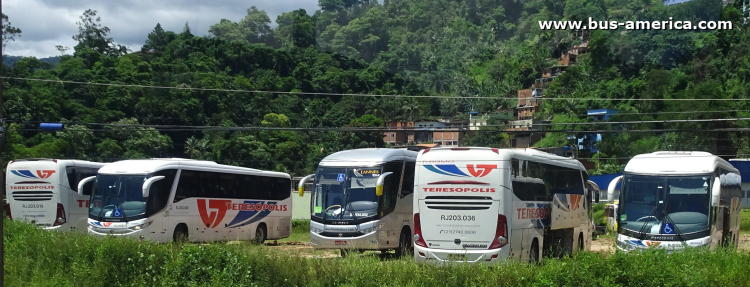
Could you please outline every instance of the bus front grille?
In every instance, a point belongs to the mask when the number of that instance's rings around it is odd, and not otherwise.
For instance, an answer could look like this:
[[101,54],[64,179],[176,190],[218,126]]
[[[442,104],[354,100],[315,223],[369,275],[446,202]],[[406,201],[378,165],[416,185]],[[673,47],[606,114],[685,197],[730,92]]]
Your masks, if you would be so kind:
[[425,197],[425,206],[430,209],[449,210],[482,210],[489,209],[493,203],[491,197],[479,196],[429,196]]
[[17,191],[12,193],[13,199],[17,201],[42,201],[51,200],[53,196],[53,191]]

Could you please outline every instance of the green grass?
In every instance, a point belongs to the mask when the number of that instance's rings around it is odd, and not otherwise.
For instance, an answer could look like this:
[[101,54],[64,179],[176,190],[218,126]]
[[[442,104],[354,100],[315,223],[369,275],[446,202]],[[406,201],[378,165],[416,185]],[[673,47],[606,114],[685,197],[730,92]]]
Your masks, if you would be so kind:
[[[654,251],[637,254],[623,254],[605,255],[593,253],[581,253],[572,258],[546,260],[543,265],[531,266],[517,262],[505,263],[493,268],[477,265],[433,266],[415,264],[411,258],[384,260],[372,253],[342,258],[317,259],[298,256],[296,252],[256,246],[247,243],[233,244],[218,243],[207,245],[156,244],[121,238],[101,238],[71,233],[51,232],[38,229],[28,224],[4,220],[5,286],[263,286],[546,286],[734,286],[750,283],[750,254],[721,250],[717,252],[694,250],[668,256],[664,252]],[[302,221],[296,225],[299,235],[306,225]]]
[[279,240],[279,242],[310,242],[310,220],[292,220],[292,231],[290,237]]
[[750,209],[743,209],[741,212],[741,224],[740,229],[742,233],[750,233]]

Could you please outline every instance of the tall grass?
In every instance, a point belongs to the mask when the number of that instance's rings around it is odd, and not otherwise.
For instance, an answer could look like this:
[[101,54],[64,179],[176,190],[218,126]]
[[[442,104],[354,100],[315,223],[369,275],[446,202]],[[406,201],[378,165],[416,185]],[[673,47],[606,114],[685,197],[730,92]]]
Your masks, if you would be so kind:
[[546,260],[544,264],[536,266],[515,262],[501,264],[494,267],[461,264],[449,266],[416,265],[411,258],[384,260],[372,253],[344,258],[314,259],[246,244],[218,244],[203,245],[155,244],[120,238],[99,238],[76,234],[44,231],[27,224],[6,220],[4,224],[5,254],[5,281],[8,286],[256,286],[537,286],[747,286],[750,282],[750,254],[723,250],[712,252],[701,250],[689,250],[683,253],[668,255],[663,252],[653,251],[636,254],[623,254],[605,255],[593,253],[581,253],[571,258]]

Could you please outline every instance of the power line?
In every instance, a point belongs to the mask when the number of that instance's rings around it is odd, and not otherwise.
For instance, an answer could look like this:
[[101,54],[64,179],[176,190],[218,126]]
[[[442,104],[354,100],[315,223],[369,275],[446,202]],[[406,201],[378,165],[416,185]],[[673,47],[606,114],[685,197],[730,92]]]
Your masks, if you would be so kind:
[[[155,128],[151,130],[129,130],[121,129],[117,130],[109,129],[68,130],[57,132],[148,132],[152,131],[177,132],[223,131],[255,131],[266,130],[289,131],[322,131],[345,132],[398,132],[402,131],[421,132],[488,132],[518,134],[539,133],[647,133],[652,132],[656,133],[671,132],[741,132],[750,131],[750,128],[730,128],[708,129],[650,129],[628,130],[623,129],[613,130],[485,130],[450,129],[422,131],[418,130],[388,129],[332,128],[287,128],[249,127],[216,127],[209,129],[191,129],[177,128],[173,129],[167,128]],[[38,129],[20,128],[8,129],[8,130],[23,131],[42,131]]]
[[[471,131],[471,127],[445,128],[422,128],[418,127],[403,129],[405,128],[369,127],[305,127],[301,128],[279,127],[237,127],[215,126],[172,125],[129,124],[95,123],[67,123],[70,125],[87,125],[107,127],[149,128],[155,128],[158,130],[175,130],[186,129],[199,131],[246,130],[301,130],[324,131],[334,131],[338,130],[343,131],[371,131],[394,132],[403,131],[426,132],[466,132]],[[678,123],[701,122],[716,122],[739,121],[745,121],[750,120],[750,118],[727,118],[723,119],[706,119],[684,120],[663,120],[641,121],[603,122],[567,123],[541,123],[522,125],[524,124],[513,124],[491,125],[474,126],[474,128],[502,127],[507,128],[515,128],[539,126],[591,125],[610,125],[661,123]]]
[[[48,82],[64,84],[74,84],[104,86],[109,86],[139,88],[166,89],[202,91],[227,92],[254,93],[285,94],[292,95],[342,96],[371,97],[419,98],[461,99],[484,99],[507,100],[515,100],[515,97],[511,98],[480,96],[473,97],[457,96],[416,95],[399,95],[377,94],[341,93],[307,92],[274,91],[254,90],[223,89],[215,88],[204,88],[182,87],[163,86],[128,84],[101,83],[93,82],[85,82],[31,78],[13,77],[3,77],[1,78],[12,80],[22,80],[29,81]],[[536,100],[576,100],[581,101],[585,100],[596,101],[750,101],[750,98],[742,98],[732,99],[728,98],[686,99],[659,99],[613,98],[536,98]]]
[[[617,113],[609,115],[611,117],[622,115],[642,115],[665,114],[692,114],[713,113],[736,112],[750,112],[750,110],[721,110],[717,111],[691,111],[669,112],[657,112],[641,113],[637,112],[631,113]],[[579,114],[579,116],[602,116],[600,115]]]

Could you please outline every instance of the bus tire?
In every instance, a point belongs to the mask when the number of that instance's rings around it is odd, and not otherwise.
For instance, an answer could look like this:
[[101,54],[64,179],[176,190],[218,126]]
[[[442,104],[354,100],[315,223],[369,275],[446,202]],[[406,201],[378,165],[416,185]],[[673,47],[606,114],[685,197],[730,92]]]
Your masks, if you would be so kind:
[[186,242],[188,238],[188,231],[187,226],[183,223],[176,225],[173,235],[173,241],[183,243],[181,242]]
[[266,228],[265,224],[260,223],[256,229],[255,235],[253,241],[254,245],[262,245],[266,239],[267,237]]
[[529,252],[529,258],[528,262],[531,264],[537,264],[539,260],[539,250],[538,241],[535,239],[532,243],[532,245]]
[[395,251],[397,259],[398,258],[409,255],[413,252],[411,240],[410,232],[408,228],[404,228],[401,232],[399,240],[399,246],[398,246]]

